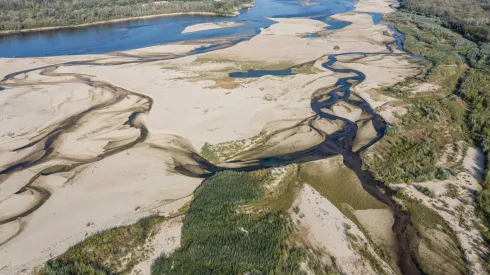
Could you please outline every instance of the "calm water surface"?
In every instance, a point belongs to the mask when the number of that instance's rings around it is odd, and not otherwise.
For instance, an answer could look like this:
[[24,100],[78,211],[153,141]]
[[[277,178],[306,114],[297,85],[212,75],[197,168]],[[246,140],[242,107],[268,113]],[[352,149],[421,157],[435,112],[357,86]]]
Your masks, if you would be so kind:
[[[258,33],[261,28],[265,28],[274,23],[266,17],[313,17],[328,23],[333,23],[327,18],[332,15],[354,10],[355,2],[348,0],[318,0],[318,5],[304,6],[293,0],[256,0],[254,8],[241,10],[240,15],[233,17],[199,16],[177,16],[115,23],[79,28],[75,28],[41,32],[11,35],[0,37],[0,57],[30,57],[105,53],[139,48],[180,41],[245,35],[250,37]],[[187,27],[193,24],[225,21],[246,22],[246,25],[237,27],[203,31],[185,34],[180,33]],[[331,27],[338,28],[346,25],[338,22]]]

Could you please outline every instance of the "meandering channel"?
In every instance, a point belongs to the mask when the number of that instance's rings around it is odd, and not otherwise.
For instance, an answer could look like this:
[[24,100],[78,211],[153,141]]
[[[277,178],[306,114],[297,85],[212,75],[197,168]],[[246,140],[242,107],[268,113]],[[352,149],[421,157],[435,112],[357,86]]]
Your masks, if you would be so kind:
[[[236,160],[229,162],[234,166],[220,165],[214,165],[195,153],[189,152],[190,156],[209,174],[196,174],[185,167],[175,166],[175,170],[189,176],[208,177],[218,172],[227,170],[244,171],[251,171],[259,169],[281,166],[294,163],[300,163],[342,155],[345,165],[355,172],[365,190],[374,197],[388,206],[393,212],[395,221],[392,228],[397,241],[398,263],[402,274],[422,274],[413,260],[405,236],[405,232],[410,222],[409,214],[400,210],[392,199],[392,191],[381,182],[376,180],[369,172],[362,169],[362,160],[358,154],[382,138],[387,126],[383,119],[363,100],[351,100],[351,89],[365,80],[365,76],[361,71],[350,69],[340,69],[335,67],[338,57],[348,55],[357,56],[380,55],[408,55],[404,53],[394,53],[392,49],[393,45],[387,45],[388,52],[379,52],[369,53],[357,52],[329,55],[321,58],[326,60],[321,66],[336,73],[350,75],[339,79],[335,85],[313,91],[311,98],[311,107],[316,116],[307,119],[293,127],[297,127],[301,124],[307,124],[325,137],[323,142],[305,151],[295,152],[278,156],[264,157],[256,159]],[[151,109],[153,101],[150,97],[120,88],[109,83],[95,80],[90,76],[78,74],[56,73],[56,69],[62,66],[88,65],[99,66],[149,62],[177,58],[185,55],[162,55],[163,56],[135,57],[129,61],[124,61],[101,63],[97,60],[91,60],[79,62],[71,62],[32,69],[13,73],[6,76],[0,81],[5,88],[17,86],[6,81],[20,74],[37,71],[46,76],[69,76],[73,78],[71,81],[85,84],[92,87],[96,86],[111,91],[113,95],[112,100],[95,106],[83,112],[59,122],[53,129],[30,143],[17,149],[20,150],[43,143],[44,154],[37,159],[16,163],[0,172],[0,176],[5,175],[43,163],[49,160],[56,140],[62,132],[67,131],[76,125],[78,121],[90,113],[118,103],[130,94],[138,97],[147,103],[141,105],[128,117],[127,124],[140,130],[140,136],[136,140],[114,148],[92,159],[63,166],[51,167],[36,174],[18,193],[28,190],[41,194],[41,199],[32,207],[13,217],[0,221],[0,225],[30,215],[47,201],[51,195],[49,191],[40,187],[31,185],[39,176],[68,171],[80,165],[93,162],[127,149],[145,140],[149,130],[143,125],[133,123],[139,114],[148,113]],[[361,109],[369,115],[377,134],[375,138],[357,150],[353,150],[354,139],[358,133],[358,125],[354,122],[326,111],[330,109],[339,102],[346,102]],[[326,134],[312,124],[310,120],[318,118],[341,121],[345,127],[331,135]],[[292,68],[278,71],[254,71],[230,73],[230,77],[259,77],[263,75],[292,75]],[[220,48],[234,45],[234,42],[229,44],[202,49],[200,51],[210,51]],[[401,45],[400,36],[395,35],[395,44]],[[198,53],[194,50],[186,55]]]

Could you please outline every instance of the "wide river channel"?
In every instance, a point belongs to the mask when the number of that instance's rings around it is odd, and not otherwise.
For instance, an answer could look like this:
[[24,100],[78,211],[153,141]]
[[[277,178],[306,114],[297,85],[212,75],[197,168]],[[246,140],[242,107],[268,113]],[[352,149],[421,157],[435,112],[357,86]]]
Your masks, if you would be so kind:
[[[162,17],[157,18],[104,24],[84,27],[0,36],[0,57],[33,57],[86,54],[97,54],[134,49],[174,42],[205,39],[244,36],[249,38],[257,34],[261,28],[266,28],[275,22],[267,18],[269,17],[285,18],[296,17],[314,17],[319,20],[329,23],[334,28],[339,28],[346,25],[327,19],[332,15],[353,10],[355,5],[354,1],[344,0],[317,0],[314,5],[302,5],[299,0],[256,0],[253,8],[241,10],[238,16],[231,17],[190,15]],[[247,24],[241,26],[182,34],[185,27],[201,23],[216,22],[227,21],[242,22]]]

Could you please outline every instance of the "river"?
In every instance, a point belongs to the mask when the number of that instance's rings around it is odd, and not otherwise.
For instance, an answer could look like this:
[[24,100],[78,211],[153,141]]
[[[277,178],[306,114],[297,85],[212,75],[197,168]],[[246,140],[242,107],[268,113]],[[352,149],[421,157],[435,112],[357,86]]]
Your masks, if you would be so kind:
[[[355,5],[354,1],[344,0],[320,0],[314,5],[308,6],[300,5],[294,0],[256,0],[254,8],[241,10],[238,16],[231,17],[191,15],[163,17],[143,20],[138,20],[74,28],[0,36],[0,57],[34,57],[68,55],[97,54],[128,50],[182,41],[241,36],[251,37],[257,34],[261,28],[266,28],[275,22],[266,17],[280,17],[284,18],[297,17],[314,17],[325,22],[329,21],[328,16],[353,10]],[[185,27],[200,23],[219,22],[223,21],[243,22],[247,24],[241,26],[182,34]],[[332,27],[341,27],[344,25],[332,24]]]

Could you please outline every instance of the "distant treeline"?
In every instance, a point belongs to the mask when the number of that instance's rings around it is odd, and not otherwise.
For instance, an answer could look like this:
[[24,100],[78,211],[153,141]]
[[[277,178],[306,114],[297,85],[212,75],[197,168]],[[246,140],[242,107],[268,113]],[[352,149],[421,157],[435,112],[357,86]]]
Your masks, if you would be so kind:
[[448,27],[457,31],[469,38],[475,40],[479,40],[490,41],[490,0],[421,0],[402,0],[401,7],[410,11],[414,11],[425,15],[438,17],[446,21]]
[[213,12],[224,15],[232,13],[235,9],[240,7],[245,3],[249,3],[253,0],[221,0],[223,1],[203,0],[166,1],[150,0],[0,0],[0,31],[11,30],[20,30],[34,28],[65,26],[82,24],[117,19],[160,14],[164,14],[182,12]]

